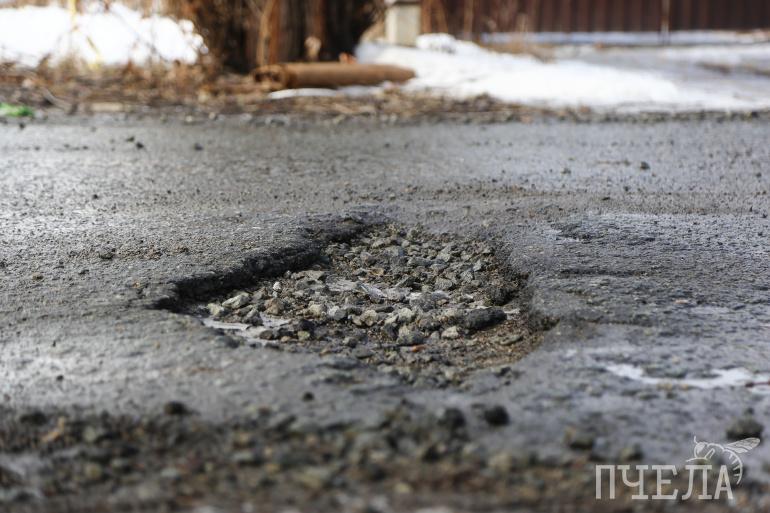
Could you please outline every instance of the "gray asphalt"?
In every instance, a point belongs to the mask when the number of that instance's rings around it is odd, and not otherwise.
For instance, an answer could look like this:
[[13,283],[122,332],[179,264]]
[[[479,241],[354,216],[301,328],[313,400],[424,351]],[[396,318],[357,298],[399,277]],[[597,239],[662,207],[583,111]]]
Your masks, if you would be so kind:
[[[750,408],[755,419],[770,429],[770,386],[747,387],[714,380],[720,369],[760,382],[770,379],[770,130],[766,121],[688,121],[588,124],[540,121],[531,124],[390,126],[367,124],[257,127],[238,119],[186,123],[135,119],[75,118],[0,127],[0,393],[8,409],[52,408],[133,413],[158,410],[166,400],[182,400],[214,422],[268,404],[308,422],[334,422],[344,418],[374,423],[387,408],[405,399],[430,409],[492,402],[506,405],[513,422],[502,430],[475,430],[476,442],[496,449],[558,455],[568,450],[562,438],[571,426],[591,433],[609,454],[638,443],[648,463],[679,464],[692,455],[692,437],[723,443],[727,428]],[[424,225],[431,230],[490,238],[514,273],[527,276],[526,302],[533,322],[547,328],[542,346],[504,374],[494,369],[479,372],[460,389],[407,389],[373,369],[357,368],[362,384],[350,387],[325,378],[337,371],[328,358],[245,347],[230,349],[219,334],[186,315],[156,308],[228,289],[268,272],[300,266],[314,258],[327,240],[350,235],[382,220]],[[744,459],[756,478],[770,461],[770,450],[764,444]],[[311,405],[300,399],[308,388],[317,396]]]

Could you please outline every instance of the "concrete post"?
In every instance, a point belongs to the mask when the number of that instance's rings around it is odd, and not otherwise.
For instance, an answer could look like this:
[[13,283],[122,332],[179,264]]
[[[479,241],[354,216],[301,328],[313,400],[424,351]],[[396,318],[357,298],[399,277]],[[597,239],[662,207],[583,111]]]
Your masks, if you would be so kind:
[[421,29],[421,8],[419,0],[394,0],[389,6],[387,10],[385,22],[385,33],[387,42],[398,45],[407,46],[414,46]]

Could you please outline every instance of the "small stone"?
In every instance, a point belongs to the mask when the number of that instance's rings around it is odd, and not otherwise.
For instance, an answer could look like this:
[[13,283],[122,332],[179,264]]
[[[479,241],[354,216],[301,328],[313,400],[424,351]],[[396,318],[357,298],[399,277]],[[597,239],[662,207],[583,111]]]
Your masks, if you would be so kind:
[[413,321],[415,317],[414,311],[408,308],[401,308],[397,313],[397,320],[401,323],[409,323]]
[[84,464],[83,470],[83,474],[85,478],[89,481],[97,481],[101,480],[104,476],[104,472],[101,465],[91,462]]
[[280,292],[282,290],[282,286],[280,282],[281,281],[276,281],[272,286],[272,290],[276,292]]
[[370,245],[373,249],[377,249],[382,248],[389,245],[391,241],[387,238],[377,238],[372,241]]
[[484,409],[482,415],[485,421],[492,426],[500,426],[508,424],[510,420],[507,410],[502,405],[494,405]]
[[401,290],[394,288],[389,288],[384,291],[387,299],[391,301],[400,303],[404,301],[406,297],[406,293],[403,289]]
[[106,430],[92,426],[87,426],[83,431],[81,437],[84,442],[89,444],[93,444],[106,437]]
[[326,362],[325,361],[325,365],[331,368],[338,370],[347,371],[352,370],[359,367],[362,364],[355,359],[347,357],[335,357]]
[[763,431],[763,426],[750,415],[744,415],[744,416],[735,420],[728,428],[726,433],[728,438],[731,440],[740,440],[746,438],[759,438]]
[[334,305],[328,309],[327,313],[327,317],[332,320],[337,321],[341,321],[347,318],[348,313],[347,310],[338,306]]
[[386,319],[382,323],[386,326],[394,326],[398,324],[399,318],[398,313],[394,313],[385,318]]
[[434,331],[442,328],[438,319],[432,315],[424,315],[419,318],[417,325],[421,330],[428,331]]
[[581,429],[571,428],[567,428],[565,435],[565,441],[570,448],[578,450],[590,450],[593,448],[595,441],[595,437],[590,433]]
[[329,469],[321,467],[308,467],[295,473],[294,478],[299,484],[308,489],[318,492],[327,489],[330,481],[332,480],[333,472]]
[[267,314],[274,315],[278,315],[282,314],[285,308],[285,303],[281,299],[277,298],[271,298],[265,302],[265,310]]
[[326,316],[326,309],[323,305],[316,303],[311,303],[307,308],[307,314],[312,317],[317,318],[322,318]]
[[505,320],[507,315],[499,308],[488,308],[486,309],[478,309],[472,310],[465,314],[463,321],[463,326],[468,329],[474,331],[483,329],[494,325]]
[[363,312],[359,317],[361,323],[369,327],[370,327],[377,323],[379,319],[379,314],[374,310],[370,309]]
[[505,452],[497,452],[492,456],[488,459],[487,464],[490,468],[500,473],[507,473],[511,471],[514,467],[514,460],[513,456],[509,453]]
[[633,461],[637,461],[641,460],[643,456],[643,452],[640,446],[636,444],[628,446],[621,449],[618,456],[619,460],[624,463]]
[[226,312],[225,308],[219,304],[215,303],[209,303],[206,307],[211,317],[215,318],[221,318]]
[[297,333],[297,339],[300,341],[305,341],[309,340],[312,336],[312,335],[309,331],[303,330],[299,330]]
[[263,458],[260,452],[252,449],[243,450],[234,452],[231,457],[231,461],[236,464],[242,466],[253,466],[261,464],[263,462]]
[[495,284],[490,286],[487,290],[487,294],[491,303],[492,304],[498,306],[504,305],[509,302],[510,299],[514,292],[508,286],[497,284]]
[[452,340],[456,339],[460,337],[460,334],[458,329],[455,325],[445,329],[441,334],[441,338]]
[[463,428],[466,424],[466,420],[464,414],[459,408],[449,407],[444,409],[439,417],[439,424],[453,432]]
[[397,340],[398,334],[397,323],[393,322],[394,323],[384,324],[382,329],[383,333],[391,340]]
[[244,323],[248,323],[254,326],[260,326],[263,324],[261,316],[259,313],[259,308],[255,306],[249,310],[246,315],[242,319]]
[[365,251],[361,251],[360,258],[361,262],[365,265],[371,265],[375,263],[376,262],[376,258],[370,253]]
[[411,346],[419,345],[423,344],[425,340],[425,336],[419,331],[411,329],[406,326],[402,326],[399,330],[398,335],[398,341],[400,345]]
[[611,458],[610,448],[611,449],[610,445],[607,439],[603,437],[598,437],[594,439],[593,444],[590,450],[589,458],[593,461],[600,462],[605,461],[609,461]]
[[387,257],[388,259],[395,260],[402,258],[404,255],[404,249],[400,247],[392,246],[391,247],[385,248],[382,252],[383,256]]
[[640,164],[640,169],[643,170],[649,170],[651,167],[649,163],[645,161],[641,161]]
[[177,468],[173,467],[165,467],[160,473],[160,477],[165,480],[170,481],[178,481],[181,477],[181,472]]
[[327,275],[326,271],[317,270],[309,270],[302,273],[309,279],[315,281],[324,281]]
[[523,340],[524,336],[520,334],[516,334],[502,340],[502,345],[508,346],[513,345]]
[[419,458],[423,461],[428,462],[435,462],[439,460],[442,456],[442,452],[441,447],[434,443],[429,443],[417,448],[417,454]]
[[436,301],[429,292],[424,292],[410,299],[410,305],[418,308],[425,312],[427,312],[436,309]]
[[460,280],[464,283],[471,283],[475,279],[474,274],[470,270],[466,270],[460,274]]
[[34,410],[29,412],[22,414],[18,417],[19,422],[24,424],[41,425],[45,424],[47,422],[48,418],[45,413],[39,410]]
[[233,433],[231,440],[232,446],[236,448],[247,448],[251,446],[254,442],[254,437],[251,432],[243,431],[237,431]]
[[353,350],[353,356],[359,359],[363,359],[368,358],[374,355],[374,353],[371,349],[364,347],[358,347]]
[[106,248],[108,249],[103,249],[98,251],[98,257],[103,260],[111,260],[114,258],[115,254],[115,250],[111,248]]
[[260,339],[265,340],[274,340],[278,338],[277,330],[269,328],[262,326],[248,329],[248,334]]
[[185,415],[190,413],[190,411],[186,405],[182,402],[178,401],[170,401],[164,404],[163,409],[164,413],[168,415]]
[[113,458],[110,462],[110,468],[114,471],[120,473],[128,473],[132,468],[131,460],[127,458]]
[[440,278],[436,279],[435,284],[436,288],[440,290],[450,290],[455,287],[455,283],[451,280],[443,278]]
[[251,300],[251,296],[247,293],[243,292],[238,294],[235,296],[228,299],[222,303],[223,307],[230,310],[236,310],[245,306],[249,304]]

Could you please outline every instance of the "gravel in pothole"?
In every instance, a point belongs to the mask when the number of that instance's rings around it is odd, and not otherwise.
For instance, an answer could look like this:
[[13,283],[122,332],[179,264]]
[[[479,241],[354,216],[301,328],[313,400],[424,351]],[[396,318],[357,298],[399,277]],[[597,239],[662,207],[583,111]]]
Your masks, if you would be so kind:
[[492,248],[483,241],[458,239],[445,235],[435,235],[419,229],[390,226],[377,229],[349,242],[332,243],[312,268],[265,281],[199,308],[196,312],[211,327],[233,332],[250,344],[290,351],[312,351],[349,357],[391,370],[431,370],[451,380],[460,378],[469,370],[511,363],[531,350],[537,339],[528,329],[518,301],[519,278],[507,275],[496,259]]

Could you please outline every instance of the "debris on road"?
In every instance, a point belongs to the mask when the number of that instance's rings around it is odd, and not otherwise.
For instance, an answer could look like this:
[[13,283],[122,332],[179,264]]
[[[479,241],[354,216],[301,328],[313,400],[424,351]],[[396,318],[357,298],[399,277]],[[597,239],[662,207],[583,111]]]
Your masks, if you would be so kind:
[[34,116],[34,111],[31,107],[24,105],[18,105],[0,102],[0,117],[13,117],[17,118],[22,117],[30,117]]
[[284,63],[257,68],[254,73],[255,80],[267,90],[272,91],[287,89],[312,88],[327,88],[331,89],[350,86],[375,86],[385,82],[402,83],[415,77],[415,73],[410,69],[393,65],[328,62],[319,62],[315,63]]
[[509,309],[511,316],[492,304],[500,304],[499,289],[517,290],[519,278],[507,276],[486,243],[475,241],[459,241],[413,229],[389,226],[350,242],[334,243],[328,247],[322,261],[316,267],[298,272],[288,272],[277,281],[272,279],[233,294],[223,300],[199,306],[195,313],[205,319],[208,325],[230,326],[250,344],[265,345],[288,351],[314,351],[329,355],[349,356],[372,365],[396,368],[409,382],[421,377],[457,380],[470,370],[515,361],[531,349],[537,337],[530,333],[520,309]]
[[763,427],[751,414],[747,413],[746,415],[735,420],[728,428],[726,433],[728,438],[731,440],[740,440],[746,438],[756,438],[760,437],[763,431]]

